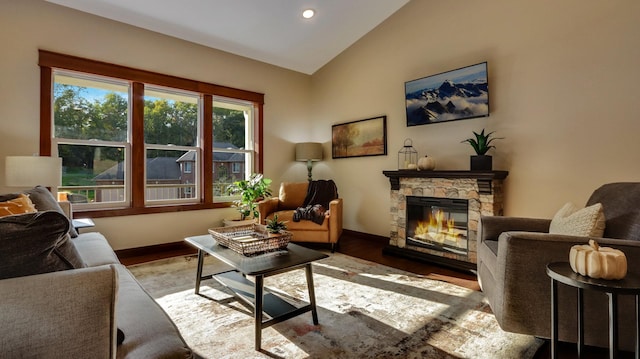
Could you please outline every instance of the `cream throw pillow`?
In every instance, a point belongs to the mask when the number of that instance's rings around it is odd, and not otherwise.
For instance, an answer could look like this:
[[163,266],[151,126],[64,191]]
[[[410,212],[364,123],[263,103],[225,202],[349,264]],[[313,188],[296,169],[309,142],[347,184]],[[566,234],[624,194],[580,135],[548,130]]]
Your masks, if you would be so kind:
[[554,234],[559,234],[581,236],[602,237],[605,227],[605,219],[602,204],[598,203],[588,207],[580,209],[575,206],[571,203],[567,203],[556,213],[551,222],[550,226],[549,233]]

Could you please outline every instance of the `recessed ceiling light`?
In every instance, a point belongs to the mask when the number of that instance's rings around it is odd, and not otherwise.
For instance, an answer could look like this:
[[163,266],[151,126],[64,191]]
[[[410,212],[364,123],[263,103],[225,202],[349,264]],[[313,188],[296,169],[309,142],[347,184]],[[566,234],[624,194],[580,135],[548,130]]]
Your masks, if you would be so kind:
[[305,9],[302,14],[304,18],[308,19],[313,17],[315,15],[315,11],[312,9]]

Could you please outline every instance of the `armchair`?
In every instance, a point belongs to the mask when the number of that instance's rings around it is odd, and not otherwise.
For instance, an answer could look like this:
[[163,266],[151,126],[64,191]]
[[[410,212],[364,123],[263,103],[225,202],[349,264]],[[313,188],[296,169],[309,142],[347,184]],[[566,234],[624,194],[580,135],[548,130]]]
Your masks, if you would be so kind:
[[314,222],[314,221],[303,219],[299,221],[294,221],[294,215],[297,209],[303,206],[307,197],[310,182],[295,182],[291,183],[285,182],[281,184],[278,197],[268,198],[258,203],[259,219],[259,223],[265,224],[267,219],[271,219],[276,214],[279,220],[286,221],[287,230],[293,234],[292,241],[297,242],[308,242],[327,243],[331,245],[332,252],[334,251],[342,232],[342,211],[343,203],[342,198],[336,198],[329,201],[327,210],[324,214],[324,220],[321,225]]
[[[502,330],[550,339],[551,303],[550,298],[550,279],[546,274],[546,264],[556,261],[568,261],[571,245],[587,243],[590,238],[567,235],[549,234],[550,219],[538,219],[507,217],[482,217],[478,234],[478,281]],[[593,192],[586,205],[602,204],[606,221],[604,238],[595,238],[600,245],[622,250],[627,257],[630,272],[638,272],[640,259],[640,183],[609,183]],[[584,321],[585,345],[608,347],[608,300],[605,294],[592,291],[584,291]],[[559,284],[559,341],[577,342],[577,324],[576,289]],[[622,350],[634,350],[635,340],[635,307],[633,296],[620,295],[619,300],[619,345]]]

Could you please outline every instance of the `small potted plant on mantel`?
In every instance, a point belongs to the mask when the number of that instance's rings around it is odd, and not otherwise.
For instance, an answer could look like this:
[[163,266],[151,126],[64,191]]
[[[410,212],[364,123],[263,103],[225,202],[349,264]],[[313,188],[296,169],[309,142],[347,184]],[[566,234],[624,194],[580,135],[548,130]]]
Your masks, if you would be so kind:
[[232,195],[240,195],[240,198],[233,201],[233,206],[237,209],[240,214],[240,219],[225,220],[225,225],[243,225],[255,222],[259,215],[257,204],[260,200],[271,196],[270,184],[273,180],[264,177],[263,175],[254,173],[246,180],[242,180],[236,181],[229,185],[226,190],[227,194]]
[[476,138],[469,138],[460,142],[463,143],[468,142],[473,148],[476,153],[476,156],[470,156],[470,167],[471,171],[488,171],[492,170],[492,156],[486,155],[486,154],[491,148],[495,148],[495,146],[490,144],[495,140],[504,138],[490,137],[496,132],[494,131],[486,134],[484,129],[479,133],[473,132]]

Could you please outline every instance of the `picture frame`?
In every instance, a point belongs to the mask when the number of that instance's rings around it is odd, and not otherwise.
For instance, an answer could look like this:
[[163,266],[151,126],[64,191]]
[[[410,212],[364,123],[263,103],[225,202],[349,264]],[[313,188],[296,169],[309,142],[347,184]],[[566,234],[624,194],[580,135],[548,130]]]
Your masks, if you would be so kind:
[[336,159],[341,158],[372,156],[387,155],[387,115],[339,124],[332,125],[332,158]]
[[414,126],[489,116],[489,101],[488,68],[487,61],[477,64],[406,82],[405,83],[406,119],[407,127]]

